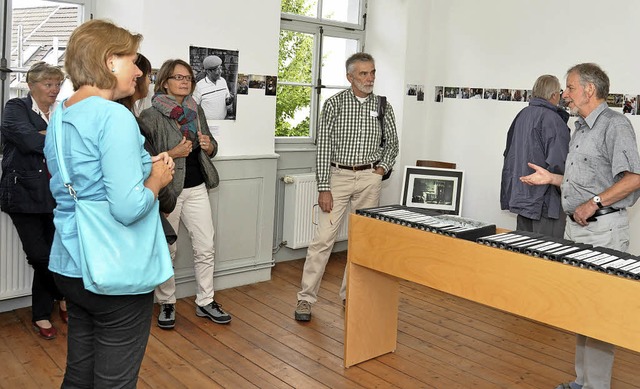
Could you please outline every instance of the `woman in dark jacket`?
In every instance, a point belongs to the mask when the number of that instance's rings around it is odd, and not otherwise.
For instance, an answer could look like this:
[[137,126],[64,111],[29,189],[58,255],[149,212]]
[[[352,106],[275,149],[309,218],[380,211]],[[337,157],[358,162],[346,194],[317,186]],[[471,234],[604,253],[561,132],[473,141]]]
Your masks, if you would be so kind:
[[32,320],[34,328],[44,339],[54,339],[58,331],[51,323],[51,316],[55,299],[60,301],[60,316],[63,322],[67,321],[66,305],[58,289],[48,268],[50,250],[54,235],[53,210],[56,205],[49,188],[49,177],[43,152],[46,130],[64,75],[60,69],[39,61],[31,67],[27,74],[27,81],[30,91],[26,98],[15,98],[8,101],[4,111],[1,132],[4,149],[2,163],[2,176],[0,180],[0,208],[10,216],[22,243],[28,262],[34,270],[32,286]]
[[[193,70],[187,62],[179,59],[166,60],[158,72],[152,100],[152,107],[141,112],[140,119],[154,146],[160,152],[166,151],[175,161],[175,174],[172,181],[169,185],[178,196],[175,209],[166,217],[176,232],[181,221],[189,232],[194,254],[194,266],[197,289],[195,302],[197,316],[207,318],[219,324],[226,324],[231,321],[231,317],[214,298],[214,230],[211,206],[208,194],[208,189],[217,187],[219,183],[218,173],[211,159],[217,154],[217,143],[210,131],[202,108],[198,106],[192,96],[195,86],[195,79]],[[156,288],[155,295],[157,302],[162,305],[158,319],[158,327],[171,330],[175,325],[175,311],[176,293],[175,276]],[[175,244],[170,247],[171,257],[175,258],[177,248]]]

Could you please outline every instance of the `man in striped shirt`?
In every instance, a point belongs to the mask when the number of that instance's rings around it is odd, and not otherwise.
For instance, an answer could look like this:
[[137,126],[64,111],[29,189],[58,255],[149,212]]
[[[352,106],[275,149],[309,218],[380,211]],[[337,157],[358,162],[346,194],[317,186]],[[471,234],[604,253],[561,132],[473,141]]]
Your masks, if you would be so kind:
[[233,98],[228,88],[226,80],[221,76],[222,72],[222,59],[214,55],[206,57],[203,61],[203,67],[207,75],[202,80],[198,81],[194,90],[193,96],[197,104],[201,105],[208,120],[222,120],[226,118],[230,106],[233,102]]
[[[322,110],[318,128],[316,170],[319,195],[318,229],[308,249],[301,282],[302,289],[297,295],[298,301],[294,318],[299,321],[309,321],[311,317],[311,304],[316,302],[320,283],[338,231],[349,205],[352,212],[358,209],[378,206],[382,176],[393,167],[398,151],[398,140],[393,109],[387,104],[379,121],[379,99],[373,92],[376,71],[373,57],[366,53],[357,53],[346,59],[347,78],[351,85],[350,89],[340,92],[326,100]],[[346,272],[339,293],[344,303],[346,295]]]

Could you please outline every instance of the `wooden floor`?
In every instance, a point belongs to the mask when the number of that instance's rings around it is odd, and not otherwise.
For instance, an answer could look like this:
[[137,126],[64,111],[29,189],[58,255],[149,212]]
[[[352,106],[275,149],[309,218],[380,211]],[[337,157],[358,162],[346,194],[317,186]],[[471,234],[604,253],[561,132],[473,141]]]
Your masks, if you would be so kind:
[[[229,325],[223,326],[195,316],[193,298],[179,300],[177,304],[177,325],[174,331],[164,331],[153,325],[139,380],[138,388],[459,388],[550,388],[573,377],[574,335],[406,282],[402,282],[399,321],[398,346],[396,352],[346,369],[342,367],[343,339],[343,307],[337,295],[346,258],[345,252],[332,255],[323,280],[318,303],[313,306],[313,320],[308,323],[295,322],[293,315],[303,262],[299,260],[276,264],[271,281],[217,292],[215,297],[234,318]],[[61,331],[57,339],[48,341],[39,338],[30,326],[30,308],[0,314],[0,388],[54,388],[60,385],[64,370],[66,350],[66,329],[59,321],[55,323]],[[614,368],[613,389],[639,388],[637,370],[640,366],[640,354],[618,348]]]

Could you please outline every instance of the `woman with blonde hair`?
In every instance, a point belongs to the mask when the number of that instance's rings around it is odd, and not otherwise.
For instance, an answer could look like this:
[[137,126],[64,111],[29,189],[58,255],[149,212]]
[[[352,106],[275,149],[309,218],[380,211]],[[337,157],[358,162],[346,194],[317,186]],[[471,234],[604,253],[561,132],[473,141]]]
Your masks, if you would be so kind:
[[[141,36],[103,20],[91,20],[81,25],[71,34],[65,55],[65,67],[74,87],[74,94],[62,102],[55,112],[48,130],[45,148],[51,179],[51,190],[57,203],[54,220],[56,228],[49,265],[58,286],[67,298],[69,315],[67,365],[62,387],[135,388],[149,335],[153,303],[153,291],[112,294],[97,294],[85,288],[76,213],[76,203],[65,185],[63,161],[78,198],[108,202],[108,216],[125,226],[130,226],[152,213],[158,217],[156,204],[158,192],[172,180],[173,162],[165,153],[152,158],[143,148],[143,140],[134,116],[127,108],[114,101],[134,94],[137,78],[143,75],[135,64]],[[108,260],[111,253],[104,252],[104,261]],[[147,274],[138,274],[142,283]],[[131,261],[143,259],[132,257]]]
[[26,79],[30,92],[25,98],[15,98],[8,101],[5,108],[0,129],[4,146],[2,162],[2,176],[0,180],[0,208],[10,216],[22,243],[28,263],[33,267],[32,296],[32,323],[39,336],[49,340],[56,337],[57,331],[51,322],[54,301],[59,300],[59,314],[62,321],[67,322],[66,304],[54,281],[52,273],[48,269],[50,252],[54,234],[53,212],[55,202],[49,189],[49,179],[43,152],[46,131],[64,75],[59,68],[43,62],[37,62],[30,67]]

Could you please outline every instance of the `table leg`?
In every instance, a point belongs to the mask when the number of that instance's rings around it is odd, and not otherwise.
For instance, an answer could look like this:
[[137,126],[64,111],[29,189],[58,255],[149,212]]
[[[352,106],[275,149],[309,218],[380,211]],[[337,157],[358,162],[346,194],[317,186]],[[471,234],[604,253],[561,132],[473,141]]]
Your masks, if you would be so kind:
[[348,262],[347,304],[345,318],[344,364],[345,368],[395,350],[397,341],[399,283],[397,278]]

